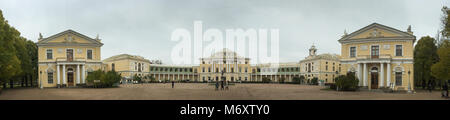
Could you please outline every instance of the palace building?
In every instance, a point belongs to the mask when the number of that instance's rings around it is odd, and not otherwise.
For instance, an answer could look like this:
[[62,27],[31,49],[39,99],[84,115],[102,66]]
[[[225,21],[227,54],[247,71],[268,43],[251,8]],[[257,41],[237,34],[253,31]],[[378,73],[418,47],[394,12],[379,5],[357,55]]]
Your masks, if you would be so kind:
[[113,70],[119,73],[126,79],[132,79],[134,75],[140,76],[144,76],[149,75],[150,71],[150,66],[151,62],[143,57],[135,55],[124,54],[120,54],[120,55],[113,56],[103,60],[103,63],[107,65],[108,66],[106,70],[108,71],[112,71]]
[[341,65],[339,57],[341,56],[334,54],[322,54],[318,55],[316,54],[317,50],[315,46],[313,45],[309,50],[309,55],[305,59],[300,61],[300,65],[302,66],[301,73],[304,77],[305,77],[306,81],[310,81],[314,78],[316,78],[324,83],[335,83],[334,78],[338,76],[339,75],[339,71],[341,71]]
[[235,52],[225,48],[215,53],[208,57],[200,58],[200,64],[196,65],[164,65],[159,62],[155,63],[141,56],[126,54],[122,54],[114,56],[101,60],[101,48],[103,44],[99,38],[91,38],[72,30],[68,30],[45,38],[40,34],[38,41],[39,85],[46,87],[68,87],[80,85],[87,83],[85,79],[89,73],[96,70],[115,71],[119,72],[122,76],[124,80],[132,80],[134,76],[151,76],[157,81],[215,82],[224,80],[228,82],[262,82],[264,78],[269,78],[271,82],[293,82],[294,77],[304,76],[306,82],[316,78],[323,83],[335,83],[334,78],[341,74],[353,73],[359,80],[359,84],[362,88],[373,89],[414,90],[413,85],[413,45],[416,39],[409,26],[406,32],[376,23],[374,23],[349,34],[345,34],[338,40],[341,45],[341,55],[333,54],[316,54],[317,50],[314,44],[309,50],[309,56],[298,62],[278,63],[250,64],[250,58],[240,56]]
[[414,82],[413,78],[413,45],[416,39],[411,30],[411,27],[408,27],[407,31],[402,31],[383,25],[377,23],[373,23],[350,34],[345,34],[342,38],[338,40],[341,44],[341,59],[342,69],[341,74],[345,74],[348,72],[354,73],[360,81],[358,85],[371,89],[375,89],[384,88],[396,90],[414,90],[413,83]]
[[66,30],[66,31],[50,36],[44,39],[40,33],[37,44],[38,48],[39,80],[38,82],[40,86],[45,87],[66,87],[75,86],[86,83],[85,79],[88,73],[99,69],[103,69],[104,67],[101,60],[101,47],[103,44],[98,36],[94,39],[79,33],[72,30]]

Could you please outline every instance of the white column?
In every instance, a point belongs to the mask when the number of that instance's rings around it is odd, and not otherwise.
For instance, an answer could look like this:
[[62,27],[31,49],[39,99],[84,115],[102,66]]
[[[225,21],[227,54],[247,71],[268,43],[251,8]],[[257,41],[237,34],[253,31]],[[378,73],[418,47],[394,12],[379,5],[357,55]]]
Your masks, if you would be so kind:
[[[388,64],[387,62],[387,83],[388,87],[391,87],[391,68],[389,67],[391,67],[389,62]],[[392,86],[393,86],[393,85],[392,84]]]
[[363,86],[367,86],[367,81],[368,83],[367,79],[368,81],[367,76],[367,71],[368,73],[367,68],[367,64],[366,63],[362,63],[364,64],[363,67],[363,72],[364,70],[363,77]]
[[381,68],[380,80],[379,84],[381,84],[378,86],[383,87],[384,87],[384,63],[382,63],[380,64]]
[[61,75],[60,70],[60,66],[58,65],[56,65],[57,69],[57,83],[58,87],[60,84],[60,73]]
[[360,63],[356,63],[358,64],[357,72],[357,76],[359,81],[359,86],[360,86],[364,85],[362,83],[362,77],[361,76],[363,72],[362,73],[361,64]]
[[77,82],[76,80],[77,84],[80,84],[80,68],[78,63],[77,66],[77,74],[76,72],[77,76]]
[[85,80],[86,76],[85,75],[86,71],[85,73],[85,65],[83,65],[82,68],[82,76],[81,80],[82,78],[82,83],[85,84],[86,83]]
[[65,86],[66,82],[66,78],[65,65],[63,63],[63,74],[62,72],[63,76],[63,83]]

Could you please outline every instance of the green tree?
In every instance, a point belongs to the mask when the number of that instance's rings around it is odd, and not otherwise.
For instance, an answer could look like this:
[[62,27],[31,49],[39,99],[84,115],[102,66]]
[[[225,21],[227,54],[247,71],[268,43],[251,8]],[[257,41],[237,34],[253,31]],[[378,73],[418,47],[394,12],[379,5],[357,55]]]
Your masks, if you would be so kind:
[[3,17],[3,13],[0,9],[0,82],[3,83],[3,87],[5,88],[6,86],[6,82],[16,75],[21,72],[20,69],[21,71],[20,61],[16,55],[15,44],[15,40],[19,39],[20,33],[14,28],[9,25],[7,20]]
[[33,72],[32,70],[31,59],[27,51],[26,46],[26,42],[27,40],[25,38],[21,37],[21,38],[15,41],[14,46],[16,51],[16,55],[20,61],[20,70],[13,79],[10,79],[10,85],[12,89],[14,80],[20,80],[21,85],[23,88],[26,78],[26,76],[32,72]]
[[442,44],[437,51],[437,53],[439,57],[439,62],[436,62],[438,63],[432,65],[431,70],[431,74],[435,77],[440,80],[441,84],[443,82],[448,82],[449,79],[450,81],[450,42],[449,40],[445,40]]
[[27,77],[27,81],[25,83],[27,87],[28,85],[28,81],[30,82],[30,86],[33,86],[33,82],[37,82],[38,72],[38,46],[33,41],[27,40],[26,43],[26,47],[29,58],[30,56],[31,68],[30,73],[25,77]]
[[359,82],[358,78],[356,78],[354,74],[349,72],[345,75],[339,75],[338,77],[334,78],[335,80],[336,88],[337,90],[348,91],[353,91],[357,89],[358,88],[358,84]]
[[437,51],[437,47],[435,43],[436,41],[435,39],[430,37],[431,36],[426,36],[419,39],[419,40],[414,49],[414,74],[415,86],[422,86],[422,88],[425,88],[429,82],[430,82],[435,79],[431,76],[431,65],[432,65],[438,61],[438,56],[436,52]]

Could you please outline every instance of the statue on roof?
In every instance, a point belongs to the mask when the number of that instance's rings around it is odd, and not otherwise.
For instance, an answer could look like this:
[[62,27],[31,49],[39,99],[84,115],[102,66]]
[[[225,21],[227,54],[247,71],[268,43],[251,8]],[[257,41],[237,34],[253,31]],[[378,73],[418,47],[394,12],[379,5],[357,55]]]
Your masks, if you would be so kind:
[[44,39],[43,38],[43,37],[41,33],[39,33],[39,37],[38,40]]

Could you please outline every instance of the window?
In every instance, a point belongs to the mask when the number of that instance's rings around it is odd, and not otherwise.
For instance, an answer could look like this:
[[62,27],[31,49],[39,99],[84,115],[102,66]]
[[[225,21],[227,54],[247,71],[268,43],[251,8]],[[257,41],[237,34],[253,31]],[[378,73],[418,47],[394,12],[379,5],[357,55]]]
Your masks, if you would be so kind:
[[48,79],[48,84],[53,84],[53,72],[48,72],[48,77],[47,75]]
[[328,65],[326,65],[325,68],[326,72],[328,69]]
[[402,56],[402,45],[396,45],[396,49],[395,53],[396,51],[395,55],[398,56]]
[[248,69],[249,68],[245,68],[245,73],[247,73]]
[[52,50],[53,49],[47,49],[47,59],[52,59],[53,58],[53,54],[51,53],[53,53]]
[[378,58],[379,54],[379,46],[371,46],[371,54],[372,58]]
[[111,64],[112,68],[111,66],[113,72],[114,70],[115,72],[115,64],[113,63]]
[[395,72],[395,74],[396,86],[401,86],[402,84],[402,72]]
[[356,47],[350,47],[350,57],[356,57]]
[[87,59],[92,59],[92,50],[87,50]]

